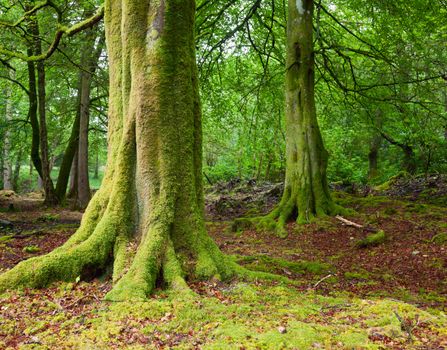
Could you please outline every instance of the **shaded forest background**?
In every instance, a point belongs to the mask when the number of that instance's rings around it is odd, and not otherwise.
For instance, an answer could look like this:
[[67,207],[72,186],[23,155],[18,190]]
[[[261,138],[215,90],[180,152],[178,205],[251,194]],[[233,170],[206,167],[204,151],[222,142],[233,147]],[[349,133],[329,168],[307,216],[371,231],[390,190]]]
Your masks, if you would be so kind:
[[[343,183],[378,184],[402,172],[414,175],[447,172],[447,90],[445,49],[447,32],[445,21],[446,5],[441,1],[428,4],[424,1],[396,2],[350,0],[335,3],[328,1],[317,2],[314,19],[316,74],[316,98],[318,118],[329,157],[328,176],[330,182]],[[196,28],[199,69],[204,121],[204,181],[211,184],[236,178],[276,182],[282,181],[285,167],[284,94],[286,10],[283,1],[202,1],[198,2]],[[64,40],[53,55],[43,63],[45,74],[46,127],[48,134],[48,162],[55,187],[80,106],[83,73],[92,72],[89,94],[88,163],[90,188],[97,189],[100,184],[107,153],[106,147],[108,83],[107,60],[100,26]],[[26,62],[13,58],[0,66],[0,114],[0,136],[2,144],[1,163],[3,169],[11,168],[13,188],[18,192],[35,191],[39,186],[38,175],[30,158],[33,136],[30,114],[28,69]],[[63,19],[70,24],[88,17],[98,4],[90,1],[81,4],[67,2],[64,7]],[[54,13],[49,9],[38,13],[41,46],[46,48],[54,36]],[[26,50],[29,41],[19,31],[6,28],[2,34],[2,50]],[[1,6],[2,16],[14,18],[14,9],[5,2]]]

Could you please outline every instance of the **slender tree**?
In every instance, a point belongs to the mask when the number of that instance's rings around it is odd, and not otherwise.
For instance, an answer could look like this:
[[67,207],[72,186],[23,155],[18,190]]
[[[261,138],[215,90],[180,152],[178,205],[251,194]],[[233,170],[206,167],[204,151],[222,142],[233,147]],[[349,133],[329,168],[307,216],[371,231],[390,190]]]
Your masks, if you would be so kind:
[[[6,101],[5,111],[6,123],[6,130],[4,135],[3,150],[3,189],[8,190],[13,190],[13,177],[11,153],[11,134],[9,128],[10,127],[9,123],[13,117],[13,105],[12,98],[13,94],[12,83],[8,82],[7,84],[5,97]],[[12,69],[8,69],[9,78],[14,79],[14,72]]]
[[[50,165],[48,153],[48,147],[46,117],[46,80],[45,63],[41,60],[36,63],[28,60],[29,90],[29,117],[33,132],[31,155],[33,162],[41,180],[45,194],[45,203],[51,205],[59,203],[55,192],[52,180],[50,176]],[[42,55],[42,45],[37,17],[32,17],[28,22],[29,31],[31,38],[28,44],[28,56]],[[31,6],[28,6],[27,10],[31,10]],[[37,73],[37,81],[36,78],[36,71]]]
[[[225,278],[231,276],[238,267],[225,257],[207,234],[204,225],[204,204],[202,184],[202,153],[201,117],[195,57],[194,28],[195,5],[193,0],[165,0],[159,1],[123,0],[107,0],[105,6],[105,22],[110,71],[109,127],[109,146],[107,170],[101,187],[89,204],[79,229],[65,244],[48,255],[27,260],[0,276],[0,291],[17,286],[42,287],[55,280],[73,280],[77,277],[86,278],[103,271],[112,263],[115,286],[107,297],[112,300],[143,300],[154,289],[157,280],[163,280],[172,288],[186,289],[185,278]],[[137,249],[132,249],[134,239],[139,243]]]

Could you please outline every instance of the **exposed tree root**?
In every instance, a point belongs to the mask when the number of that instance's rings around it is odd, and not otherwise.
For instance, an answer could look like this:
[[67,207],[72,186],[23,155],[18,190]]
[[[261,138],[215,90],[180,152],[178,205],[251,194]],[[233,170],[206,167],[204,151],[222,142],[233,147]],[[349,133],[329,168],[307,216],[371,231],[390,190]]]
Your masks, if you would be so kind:
[[[249,218],[239,218],[234,221],[232,228],[233,232],[249,228],[254,228],[263,231],[273,232],[281,238],[285,238],[288,233],[285,227],[288,221],[295,220],[297,224],[303,224],[310,223],[318,219],[328,216],[343,215],[350,214],[351,211],[340,206],[333,202],[330,197],[323,197],[323,200],[317,200],[313,199],[309,200],[297,195],[293,196],[289,195],[286,190],[280,203],[268,214],[264,216]],[[310,207],[309,203],[313,204]]]

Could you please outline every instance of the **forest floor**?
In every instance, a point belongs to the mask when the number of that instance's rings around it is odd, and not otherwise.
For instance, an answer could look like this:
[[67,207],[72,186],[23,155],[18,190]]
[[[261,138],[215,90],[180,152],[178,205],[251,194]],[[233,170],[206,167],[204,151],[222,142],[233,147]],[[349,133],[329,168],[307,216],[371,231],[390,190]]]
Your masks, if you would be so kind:
[[[190,286],[198,295],[194,298],[176,296],[161,290],[145,303],[108,303],[101,300],[111,286],[107,279],[75,283],[61,283],[44,290],[27,290],[7,293],[0,297],[0,348],[23,349],[82,349],[165,348],[256,349],[447,349],[447,198],[442,187],[412,182],[405,185],[401,179],[374,190],[357,189],[355,195],[337,190],[334,195],[340,204],[355,210],[357,214],[342,217],[363,227],[348,226],[337,218],[326,218],[307,225],[287,224],[288,238],[281,239],[270,233],[249,229],[238,232],[231,232],[231,222],[235,217],[258,215],[269,211],[280,196],[281,186],[236,182],[217,185],[207,191],[207,224],[209,232],[223,251],[248,268],[282,275],[294,281],[291,285],[260,281],[250,283],[242,281],[195,283]],[[19,196],[4,192],[0,198],[0,271],[10,268],[22,260],[45,253],[64,243],[79,225],[82,213],[64,208],[52,209],[44,208],[38,195]],[[385,231],[385,238],[374,245],[360,248],[357,243],[378,229]]]

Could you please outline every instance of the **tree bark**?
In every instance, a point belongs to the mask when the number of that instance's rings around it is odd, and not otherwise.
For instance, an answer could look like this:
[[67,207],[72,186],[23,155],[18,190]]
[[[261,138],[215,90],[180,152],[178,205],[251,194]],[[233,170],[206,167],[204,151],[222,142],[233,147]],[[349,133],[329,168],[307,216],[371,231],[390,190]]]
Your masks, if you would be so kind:
[[[48,137],[46,121],[46,82],[45,65],[43,61],[39,61],[37,64],[38,88],[38,103],[40,134],[40,149],[42,165],[42,176],[43,186],[45,193],[45,204],[50,205],[54,205],[59,202],[55,193],[53,183],[51,177],[50,163],[48,151]],[[36,38],[36,53],[37,55],[41,54],[41,40]]]
[[[27,64],[28,71],[29,93],[28,97],[29,101],[28,118],[30,122],[32,130],[31,153],[31,161],[40,177],[42,173],[42,166],[39,152],[40,138],[40,130],[37,112],[38,101],[37,96],[37,84],[36,79],[35,66],[34,62],[28,61]],[[31,44],[27,50],[27,56],[33,56],[34,52]]]
[[417,163],[413,147],[407,144],[399,142],[394,139],[384,132],[380,131],[381,136],[387,141],[391,144],[401,148],[404,154],[404,158],[402,164],[402,168],[408,173],[412,175],[416,174],[417,168]]
[[[6,89],[6,97],[5,95],[6,103],[5,110],[6,126],[6,130],[4,135],[3,156],[3,190],[14,190],[13,183],[12,161],[10,152],[11,150],[11,143],[10,122],[13,117],[13,103],[12,98],[13,94],[12,83],[8,82]],[[12,69],[8,69],[8,73],[11,79],[14,79],[14,72]]]
[[[78,109],[72,127],[70,137],[63,156],[61,164],[57,182],[55,191],[57,196],[60,201],[63,201],[66,195],[68,182],[69,182],[70,174],[74,174],[77,170],[77,158],[75,162],[75,156],[78,148],[79,140],[80,116],[80,111],[78,107]],[[78,87],[78,91],[77,104],[79,107],[80,103],[81,79],[79,79]],[[69,194],[74,188],[72,181],[70,180]],[[73,167],[76,167],[75,172],[73,169]],[[68,195],[68,197],[73,198],[72,196]],[[75,176],[76,182],[77,180],[77,176]]]
[[202,153],[201,118],[195,57],[194,27],[195,5],[193,0],[142,1],[138,0],[105,0],[105,21],[110,71],[109,126],[109,144],[107,170],[101,187],[90,202],[79,229],[65,244],[48,255],[27,260],[0,276],[0,291],[17,286],[42,287],[55,280],[73,280],[77,277],[87,278],[102,272],[112,263],[114,287],[106,298],[110,300],[145,300],[160,279],[170,287],[183,291],[187,290],[186,280],[196,278],[228,278],[237,270],[237,265],[223,255],[205,231],[202,179]]
[[[58,201],[50,175],[48,151],[47,129],[46,124],[46,95],[45,66],[43,61],[40,61],[35,64],[32,62],[28,62],[29,83],[30,85],[29,93],[30,107],[29,111],[30,117],[30,121],[33,130],[32,151],[31,149],[33,162],[39,175],[42,180],[42,184],[45,192],[45,204],[50,205],[56,205]],[[29,30],[33,37],[33,41],[28,48],[28,56],[32,56],[33,54],[40,55],[42,51],[39,29],[39,25],[35,16],[29,22]],[[36,69],[37,71],[37,85],[36,82]]]
[[90,200],[91,196],[89,181],[88,162],[88,139],[89,117],[90,86],[91,80],[91,72],[82,72],[81,85],[80,122],[79,138],[78,157],[78,188],[76,200],[76,206],[80,208],[85,208]]
[[70,183],[69,190],[67,196],[67,198],[73,199],[77,198],[78,178],[78,151],[76,146],[76,148],[74,158],[73,157],[70,174]]
[[95,159],[95,163],[94,174],[93,178],[96,180],[99,179],[99,152],[100,151],[96,150]]
[[18,152],[16,159],[13,175],[13,187],[15,191],[18,191],[19,189],[19,184],[20,174],[22,162],[22,152],[21,148]]
[[92,77],[97,67],[99,58],[103,48],[103,42],[102,37],[95,48],[95,42],[97,37],[95,29],[88,29],[81,59],[81,63],[85,69],[81,72],[80,97],[80,102],[79,109],[80,119],[78,155],[78,175],[77,179],[78,183],[76,201],[76,206],[82,209],[86,207],[91,198],[91,194],[89,182],[88,159],[88,135],[90,112],[90,97]]
[[314,74],[313,19],[314,4],[312,0],[289,0],[288,13],[287,41],[286,84],[286,165],[285,186],[282,198],[278,206],[266,217],[262,218],[261,224],[270,228],[275,226],[272,220],[276,220],[276,232],[281,236],[288,235],[284,228],[286,221],[294,217],[299,224],[309,222],[315,217],[338,213],[342,209],[335,205],[330,196],[326,174],[328,154],[324,146],[317,119],[314,92],[315,79]]
[[[88,182],[88,177],[85,173],[88,168],[88,115],[81,115],[89,112],[90,102],[90,85],[91,78],[97,68],[100,55],[103,49],[104,39],[102,35],[95,50],[96,33],[99,30],[95,28],[88,30],[82,50],[81,60],[80,64],[82,68],[79,74],[79,78],[77,96],[77,113],[72,128],[71,133],[61,164],[56,187],[56,195],[61,202],[65,197],[70,176],[73,171],[73,166],[76,153],[81,146],[81,152],[86,155],[80,160],[76,159],[75,166],[82,169],[82,177],[80,180],[82,188],[80,196],[78,199],[78,190],[74,191],[74,185],[70,180],[69,198],[75,198],[77,205],[83,208],[87,205],[90,198],[90,190]],[[82,118],[83,132],[82,141],[80,141],[80,130],[81,120]],[[76,176],[71,178],[78,180],[77,174],[79,169],[76,169]]]
[[412,175],[414,175],[417,171],[417,163],[414,151],[412,146],[407,145],[403,145],[402,149],[404,153],[403,167],[405,171]]

